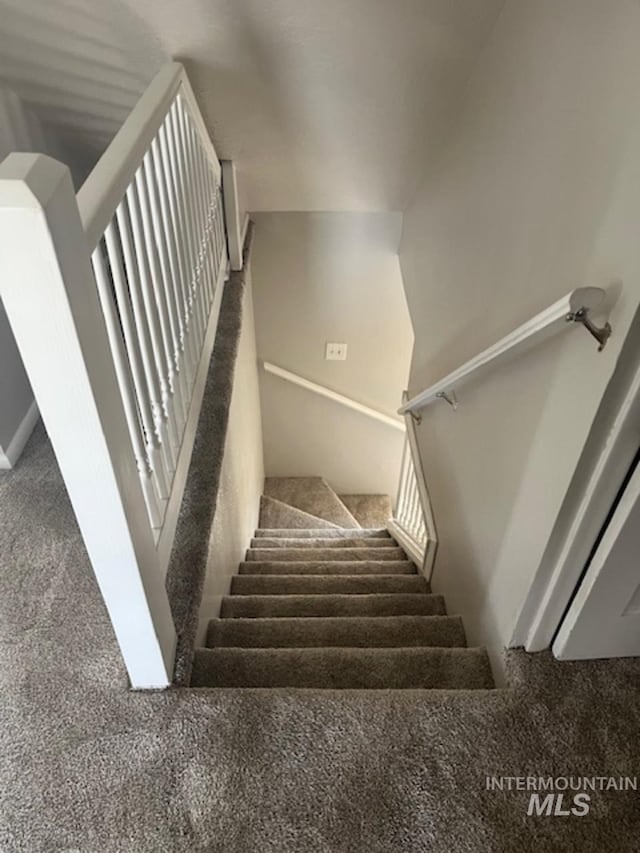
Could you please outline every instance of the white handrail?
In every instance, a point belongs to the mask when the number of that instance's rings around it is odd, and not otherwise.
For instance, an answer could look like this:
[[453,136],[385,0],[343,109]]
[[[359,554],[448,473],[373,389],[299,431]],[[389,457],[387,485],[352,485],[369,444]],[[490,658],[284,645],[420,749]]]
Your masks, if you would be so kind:
[[609,324],[601,328],[594,326],[589,317],[589,313],[600,305],[606,293],[601,288],[586,287],[574,290],[459,367],[403,404],[398,410],[398,414],[414,413],[437,400],[447,398],[452,401],[451,393],[483,368],[494,364],[500,359],[516,350],[522,350],[539,342],[564,327],[578,323],[584,325],[599,342],[602,350],[611,332]]
[[178,91],[183,95],[190,109],[191,119],[198,134],[198,140],[208,154],[208,159],[216,173],[216,180],[220,181],[220,168],[215,151],[205,127],[191,86],[181,63],[170,62],[160,70],[149,85],[98,162],[77,194],[77,201],[90,252],[94,250],[105,231],[116,208],[133,179],[139,164],[159,129]]
[[404,423],[398,419],[363,404],[321,385],[315,383],[287,370],[265,361],[263,367],[265,371],[305,389],[324,397],[387,425],[404,432],[405,428]]

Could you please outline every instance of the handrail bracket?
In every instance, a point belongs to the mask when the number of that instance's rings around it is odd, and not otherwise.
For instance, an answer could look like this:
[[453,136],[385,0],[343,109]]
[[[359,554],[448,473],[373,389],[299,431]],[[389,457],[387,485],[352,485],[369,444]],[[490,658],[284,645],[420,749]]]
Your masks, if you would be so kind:
[[565,321],[578,323],[584,326],[591,335],[595,338],[599,345],[598,352],[603,350],[612,333],[612,328],[609,322],[605,322],[604,326],[600,327],[594,324],[589,315],[589,309],[585,307],[581,307],[577,311],[568,313]]
[[436,393],[436,397],[445,401],[449,404],[454,411],[457,410],[458,402],[455,391],[449,391],[451,392],[441,391]]

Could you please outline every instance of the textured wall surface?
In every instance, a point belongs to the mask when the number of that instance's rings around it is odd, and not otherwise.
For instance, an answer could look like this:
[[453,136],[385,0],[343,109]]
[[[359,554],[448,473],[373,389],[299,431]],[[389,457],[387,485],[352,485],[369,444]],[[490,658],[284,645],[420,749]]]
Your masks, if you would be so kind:
[[258,525],[260,501],[264,483],[264,470],[262,448],[262,433],[251,281],[249,269],[243,298],[242,325],[235,368],[233,388],[216,511],[211,538],[200,613],[200,627],[197,641],[203,639],[208,619],[218,615],[221,599],[228,591],[231,576],[236,573],[249,545],[250,539]]
[[457,413],[442,405],[428,408],[418,431],[441,540],[433,585],[446,595],[453,612],[463,613],[472,640],[493,638],[498,645],[510,642],[525,593],[536,572],[640,297],[640,255],[636,229],[640,214],[640,163],[638,152],[640,6],[634,2],[609,3],[544,0],[534,3],[509,0],[478,63],[449,146],[430,171],[413,205],[405,215],[400,258],[417,340],[410,381],[413,392],[419,391],[579,285],[609,287],[619,296],[611,318],[615,333],[602,355],[587,334],[575,328],[463,387]]
[[[401,221],[399,214],[318,213],[257,214],[253,269],[258,357],[387,414],[395,413],[407,382],[413,342],[413,332],[404,294],[397,253]],[[323,475],[339,492],[379,492],[395,495],[403,436],[399,431],[260,370],[266,473],[271,476]],[[331,341],[348,343],[347,361],[326,361],[325,344]]]
[[504,0],[329,0],[320,4],[314,0],[207,0],[72,0],[0,0],[0,79],[6,79],[60,131],[96,155],[112,137],[154,73],[169,57],[185,61],[219,155],[237,161],[249,210],[401,210],[413,191],[425,152],[439,143],[453,100],[466,80],[471,65]]

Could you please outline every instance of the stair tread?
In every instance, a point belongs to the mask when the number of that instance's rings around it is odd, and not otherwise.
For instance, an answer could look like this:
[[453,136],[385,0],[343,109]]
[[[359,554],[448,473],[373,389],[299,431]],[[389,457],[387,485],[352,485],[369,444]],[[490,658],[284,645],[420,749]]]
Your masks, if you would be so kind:
[[423,576],[415,574],[334,575],[289,574],[277,575],[248,573],[234,576],[231,581],[231,593],[235,596],[270,594],[275,595],[303,594],[310,595],[325,595],[330,594],[353,595],[366,593],[374,595],[381,593],[393,595],[407,593],[429,593],[429,586]]
[[213,619],[209,621],[206,645],[211,648],[222,647],[275,648],[288,647],[411,647],[416,646],[465,647],[466,641],[462,621],[459,616],[433,615],[397,615],[393,616],[340,616],[308,618],[304,617]]
[[324,538],[319,536],[312,538],[256,537],[252,539],[250,545],[250,549],[291,549],[295,550],[306,549],[316,549],[369,548],[398,548],[397,543],[391,537],[345,538]]
[[313,476],[311,477],[269,477],[265,478],[264,492],[265,496],[274,498],[293,507],[345,528],[360,528],[360,525],[324,478]]
[[406,559],[405,551],[398,547],[373,548],[347,547],[343,548],[291,548],[287,549],[273,548],[248,548],[245,561],[269,562],[270,560],[285,561],[352,561],[381,560],[400,561]]
[[360,524],[366,526],[385,525],[392,516],[392,501],[389,495],[383,494],[339,494],[340,499]]
[[385,560],[377,561],[371,560],[345,561],[323,560],[304,560],[294,561],[272,560],[258,561],[254,560],[241,563],[239,567],[239,574],[314,574],[318,575],[339,574],[415,574],[417,570],[414,564],[407,560]]
[[246,618],[302,616],[313,618],[320,616],[385,615],[445,615],[444,597],[420,592],[415,593],[341,594],[318,594],[298,595],[294,594],[274,595],[232,595],[223,597],[221,609],[221,617],[229,619],[238,618]]
[[487,689],[494,686],[487,651],[481,648],[436,648],[430,647],[372,648],[330,647],[326,648],[249,648],[196,649],[191,685],[217,687],[282,687],[356,689]]
[[274,498],[262,495],[260,505],[260,524],[262,528],[270,528],[294,530],[316,529],[334,530],[338,531],[342,528],[331,522],[300,510]]
[[354,532],[360,538],[386,538],[391,539],[389,532],[384,528],[363,528],[356,531],[352,528],[344,529],[333,526],[328,526],[321,528],[258,528],[255,532],[255,537],[278,538],[314,538],[318,537],[327,538],[349,538],[354,536]]

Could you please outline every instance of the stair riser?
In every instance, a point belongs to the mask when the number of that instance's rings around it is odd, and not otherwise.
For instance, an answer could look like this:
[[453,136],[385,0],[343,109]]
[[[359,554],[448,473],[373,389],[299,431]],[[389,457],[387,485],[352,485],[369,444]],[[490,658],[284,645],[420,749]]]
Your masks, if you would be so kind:
[[283,528],[295,530],[316,529],[341,530],[338,526],[333,523],[304,512],[274,499],[263,496],[261,499],[259,524],[261,528]]
[[229,619],[238,618],[253,618],[357,616],[426,615],[445,615],[444,599],[439,595],[418,594],[320,595],[297,595],[227,596],[222,600],[221,617]]
[[334,538],[310,538],[306,539],[296,538],[268,538],[257,537],[251,540],[251,549],[321,549],[362,548],[366,549],[373,548],[398,548],[397,544],[392,538],[344,538],[340,539]]
[[360,528],[359,524],[335,492],[323,478],[317,477],[292,477],[274,478],[268,477],[265,481],[264,495],[272,498],[310,514],[345,528]]
[[306,575],[351,575],[360,574],[364,575],[379,574],[416,574],[416,567],[408,561],[352,562],[341,561],[327,562],[299,561],[301,562],[286,561],[256,562],[241,562],[239,569],[239,574]]
[[[353,537],[354,533],[352,529],[344,530],[336,528],[310,529],[279,528],[265,529],[259,529],[255,531],[255,538],[293,538],[297,539],[314,538],[334,538],[341,539]],[[391,538],[389,532],[384,528],[374,528],[372,529],[361,529],[356,531],[358,538]]]
[[431,646],[446,647],[464,647],[466,643],[462,622],[459,617],[439,616],[396,616],[386,617],[374,616],[370,617],[319,617],[315,618],[215,619],[210,621],[206,645],[210,647],[279,648],[288,647],[301,648],[312,647],[321,648],[341,646],[366,648]]
[[392,547],[384,548],[346,548],[342,549],[300,548],[290,549],[266,548],[248,549],[246,556],[246,561],[267,562],[276,560],[280,562],[287,561],[345,561],[349,562],[370,560],[377,561],[382,560],[401,561],[406,559],[406,555],[401,548]]
[[313,575],[255,575],[247,574],[234,576],[231,581],[231,592],[233,596],[258,595],[329,595],[334,594],[345,595],[410,594],[429,593],[429,586],[423,577],[416,575],[327,575],[323,576]]
[[229,649],[201,649],[196,651],[191,686],[230,687],[275,687],[341,689],[485,689],[494,687],[486,651],[479,649],[353,649],[337,648],[315,649]]

